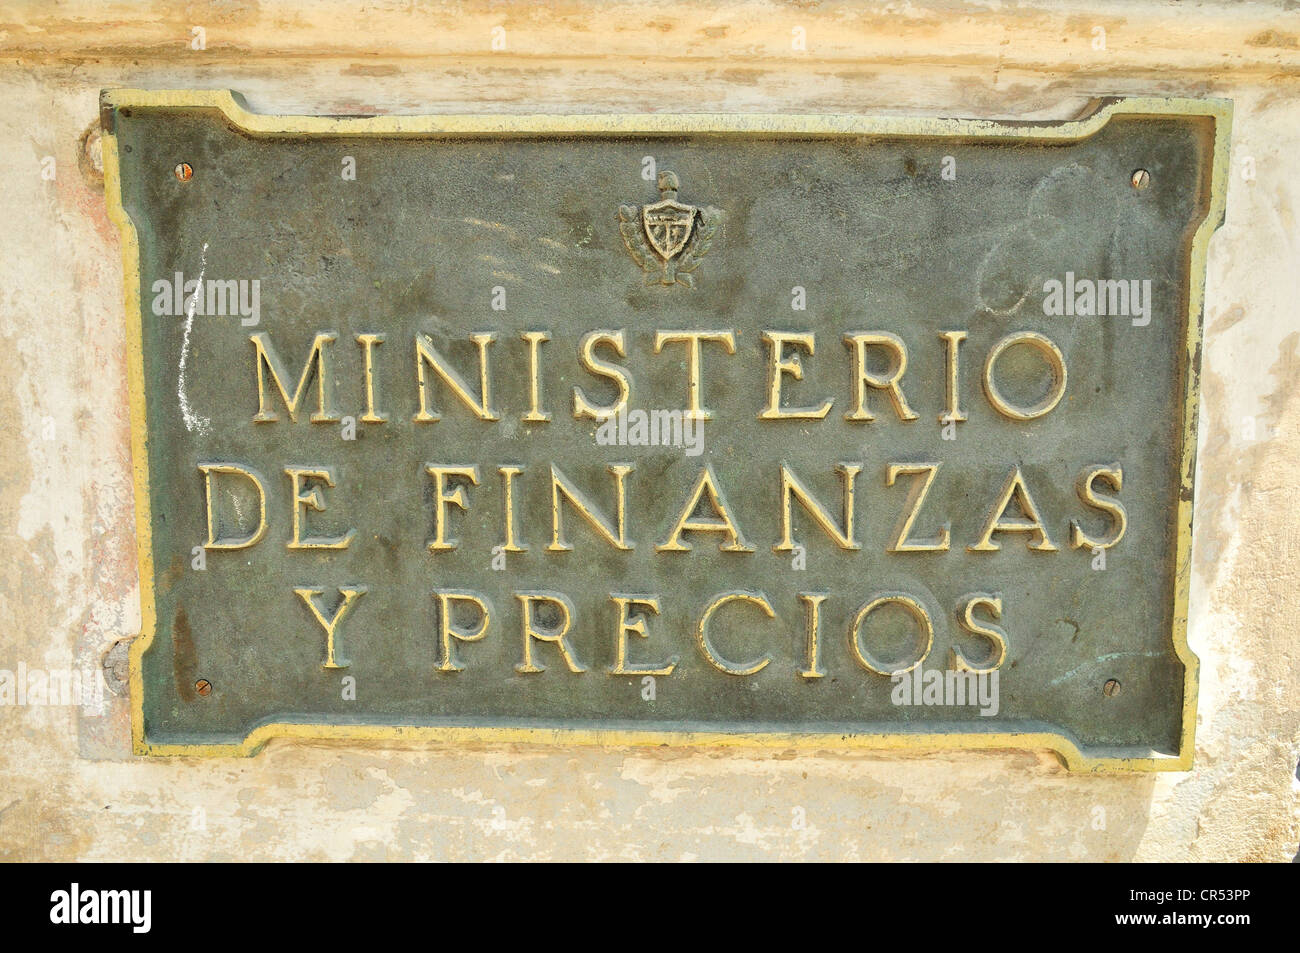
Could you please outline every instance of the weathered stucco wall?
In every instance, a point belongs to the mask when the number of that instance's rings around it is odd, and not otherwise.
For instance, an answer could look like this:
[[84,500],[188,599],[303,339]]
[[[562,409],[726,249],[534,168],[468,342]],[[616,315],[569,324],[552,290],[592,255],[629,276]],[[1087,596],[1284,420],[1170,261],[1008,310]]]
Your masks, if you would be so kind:
[[[119,247],[84,135],[95,122],[102,86],[234,88],[259,112],[600,111],[813,111],[1040,118],[1074,117],[1094,95],[1224,96],[1236,101],[1227,221],[1212,241],[1207,282],[1201,436],[1189,642],[1202,661],[1195,770],[1184,775],[1070,776],[1050,754],[984,752],[932,754],[527,748],[372,748],[275,742],[253,760],[139,760],[129,756],[125,702],[113,696],[107,716],[89,719],[66,707],[0,706],[0,859],[876,859],[1291,860],[1300,841],[1300,509],[1294,503],[1300,465],[1300,16],[1294,4],[1049,3],[1034,11],[977,2],[847,6],[811,3],[611,4],[402,3],[194,3],[168,13],[162,5],[6,3],[0,10],[0,195],[5,210],[0,275],[0,533],[0,668],[98,666],[106,650],[139,626]],[[505,27],[506,50],[492,51],[492,27]],[[791,49],[793,28],[805,30],[807,50]],[[194,26],[203,27],[206,50],[191,49]]]

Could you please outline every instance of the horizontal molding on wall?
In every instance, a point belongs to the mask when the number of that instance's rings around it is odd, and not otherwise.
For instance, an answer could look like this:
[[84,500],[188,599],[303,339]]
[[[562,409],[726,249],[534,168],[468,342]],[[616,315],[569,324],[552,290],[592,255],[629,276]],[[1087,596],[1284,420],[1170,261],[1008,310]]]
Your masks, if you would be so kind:
[[[1243,71],[1280,75],[1300,74],[1300,1],[1240,2],[1181,0],[1050,0],[1030,6],[995,0],[921,0],[895,3],[801,0],[558,0],[554,2],[402,0],[270,0],[180,4],[121,0],[10,0],[0,12],[0,62],[17,63],[118,61],[160,62],[204,60],[215,63],[294,58],[412,59],[463,62],[491,59],[526,67],[553,61],[618,60],[626,65],[707,62],[776,70],[797,70],[810,64],[969,66],[1076,74],[1149,73],[1224,75]],[[206,50],[190,49],[195,27],[202,28]],[[494,28],[504,28],[505,49],[493,51]],[[806,49],[796,48],[800,29]]]

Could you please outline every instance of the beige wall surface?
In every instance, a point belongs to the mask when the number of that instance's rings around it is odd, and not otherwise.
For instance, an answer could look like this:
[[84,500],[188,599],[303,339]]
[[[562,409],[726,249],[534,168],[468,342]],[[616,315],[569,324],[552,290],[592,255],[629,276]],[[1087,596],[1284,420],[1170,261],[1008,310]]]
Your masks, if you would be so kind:
[[[1001,2],[830,3],[798,2],[375,2],[62,3],[0,1],[0,422],[0,669],[100,666],[105,652],[140,626],[131,480],[121,261],[117,234],[107,218],[92,129],[101,87],[234,88],[259,112],[823,112],[1057,119],[1078,116],[1097,95],[1224,96],[1235,102],[1227,221],[1210,243],[1189,642],[1202,661],[1194,771],[1159,775],[1072,776],[1047,752],[886,753],[819,751],[640,750],[509,746],[384,747],[274,741],[254,759],[148,760],[131,757],[125,699],[112,695],[107,715],[86,718],[70,707],[0,705],[0,859],[532,859],[1291,860],[1300,842],[1300,505],[1300,60],[1300,4]],[[505,50],[492,50],[493,27],[504,27]]]

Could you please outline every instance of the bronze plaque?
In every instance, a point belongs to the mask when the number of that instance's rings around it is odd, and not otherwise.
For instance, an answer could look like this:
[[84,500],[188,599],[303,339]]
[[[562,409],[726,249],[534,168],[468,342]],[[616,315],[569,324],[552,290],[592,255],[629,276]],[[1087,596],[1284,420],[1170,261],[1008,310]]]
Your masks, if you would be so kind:
[[1051,749],[1079,770],[1184,769],[1191,765],[1197,664],[1185,641],[1202,295],[1208,239],[1222,219],[1230,104],[1222,101],[1111,99],[1069,123],[735,115],[277,117],[253,113],[228,92],[105,92],[105,187],[123,238],[144,632],[131,651],[134,743],[141,754],[250,754],[273,736],[614,744]]

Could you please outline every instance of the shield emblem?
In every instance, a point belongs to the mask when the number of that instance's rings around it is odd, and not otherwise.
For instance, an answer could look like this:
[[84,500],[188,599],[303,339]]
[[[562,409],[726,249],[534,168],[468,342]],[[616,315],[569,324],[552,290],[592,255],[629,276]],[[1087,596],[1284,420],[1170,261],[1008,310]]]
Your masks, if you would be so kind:
[[642,219],[645,233],[652,248],[666,261],[680,253],[691,236],[695,218],[696,208],[671,199],[666,199],[642,208]]

